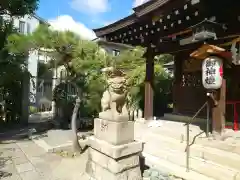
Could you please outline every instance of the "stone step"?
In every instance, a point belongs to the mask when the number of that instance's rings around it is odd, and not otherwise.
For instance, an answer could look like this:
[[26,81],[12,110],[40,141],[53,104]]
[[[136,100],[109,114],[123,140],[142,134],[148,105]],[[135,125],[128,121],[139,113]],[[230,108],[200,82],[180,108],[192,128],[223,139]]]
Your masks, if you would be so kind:
[[[183,127],[181,128],[185,129],[185,124],[187,123],[183,122],[177,122],[165,120],[160,119],[162,120],[157,120],[162,123],[163,127],[164,125],[170,128],[176,128]],[[190,123],[190,128],[191,130],[202,131],[202,130],[199,126],[191,124]]]
[[[208,160],[216,163],[222,165],[239,170],[240,172],[240,155],[238,154],[227,151],[225,151],[218,149],[204,146],[196,144],[192,144],[190,148],[190,156],[200,158],[204,160]],[[155,133],[147,133],[146,136],[140,140],[146,142],[149,144],[154,144],[156,143],[161,146],[162,149],[171,151],[174,150],[182,152],[185,152],[186,146],[186,142],[182,143],[179,142],[172,138],[154,134]]]
[[[191,131],[190,134],[190,141],[191,143],[194,139],[195,145],[197,142],[197,144],[222,150],[240,154],[240,140],[224,140],[226,141],[218,140],[214,140],[214,143],[207,138],[204,132],[198,131],[196,127],[192,126],[190,126]],[[183,128],[180,124],[178,128],[177,127],[173,128],[168,126],[168,125],[160,127],[153,127],[149,128],[146,124],[135,123],[135,138],[140,139],[143,134],[140,132],[145,132],[144,134],[148,132],[154,133],[158,135],[161,135],[165,137],[169,137],[173,138],[177,141],[180,142],[184,142],[186,139],[186,126],[184,130]]]
[[239,140],[235,140],[234,142],[222,141],[221,140],[209,141],[205,139],[198,139],[196,142],[197,144],[208,147],[219,149],[225,151],[231,152],[233,153],[240,154],[240,144]]
[[[211,156],[211,152],[209,155],[208,153],[208,158],[204,158],[204,160],[201,156],[201,151],[199,152],[195,151],[192,147],[189,154],[191,154],[190,161],[190,166],[191,170],[192,170],[210,177],[221,180],[236,180],[240,179],[240,171],[239,169],[237,170],[224,165],[224,157],[221,158],[221,164],[219,164],[209,160],[209,159],[214,158],[214,160],[218,159],[219,155],[214,157]],[[186,154],[183,150],[183,146],[179,146],[179,149],[173,149],[172,147],[168,148],[166,144],[165,145],[155,137],[156,138],[152,138],[152,141],[148,141],[144,146],[144,152],[151,155],[165,160],[175,164],[179,166],[184,167],[186,166]],[[235,165],[239,164],[239,160],[234,162],[230,161],[229,162],[234,164],[235,162]],[[225,151],[223,155],[223,156],[226,155]]]
[[[147,131],[161,134],[172,137],[180,141],[182,141],[186,140],[186,126],[184,126],[184,123],[178,123],[180,124],[169,122],[166,123],[164,122],[161,127],[148,127],[148,125],[147,124],[135,123],[135,129],[136,136],[138,136],[138,132]],[[195,138],[196,135],[201,134],[201,137],[205,137],[206,136],[204,132],[199,128],[195,126],[191,125],[190,128],[190,138],[191,140]]]
[[182,178],[186,180],[197,180],[195,179],[204,180],[215,180],[215,179],[205,176],[194,171],[186,172],[186,170],[185,168],[170,162],[166,160],[165,159],[150,155],[150,154],[144,152],[142,153],[145,158],[145,164],[151,168],[157,169],[158,170],[167,172],[171,172],[171,174]]
[[[194,171],[209,177],[219,180],[240,180],[240,176],[239,171],[234,170],[236,169],[232,169],[213,163],[213,162],[201,159],[202,158],[191,157],[189,161],[190,163],[190,170]],[[186,157],[185,153],[174,151],[162,150],[160,146],[155,146],[155,148],[152,148],[152,146],[145,145],[144,152],[156,157],[164,159],[179,166],[184,167],[186,166]]]

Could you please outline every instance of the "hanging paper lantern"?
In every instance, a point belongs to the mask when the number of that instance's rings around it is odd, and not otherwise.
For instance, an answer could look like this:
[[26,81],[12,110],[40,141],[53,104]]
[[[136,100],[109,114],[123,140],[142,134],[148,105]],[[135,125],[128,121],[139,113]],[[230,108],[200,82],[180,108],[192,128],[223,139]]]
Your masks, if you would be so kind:
[[202,64],[202,81],[204,88],[208,89],[213,90],[219,89],[222,85],[223,73],[223,62],[221,58],[214,56],[210,56],[204,60]]

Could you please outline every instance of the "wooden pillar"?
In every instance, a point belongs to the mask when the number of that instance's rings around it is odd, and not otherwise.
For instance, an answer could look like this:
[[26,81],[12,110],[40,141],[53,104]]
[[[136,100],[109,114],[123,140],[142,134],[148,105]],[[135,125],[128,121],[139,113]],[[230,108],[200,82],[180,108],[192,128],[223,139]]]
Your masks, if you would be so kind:
[[217,101],[218,102],[216,106],[212,106],[212,129],[213,133],[216,133],[221,134],[225,127],[225,120],[226,102],[226,81],[227,80],[223,79],[222,86],[218,91],[214,93],[214,96]]
[[153,92],[154,94],[153,88],[154,70],[154,55],[150,48],[148,48],[146,54],[145,53],[146,61],[146,69],[145,86],[145,93],[144,116],[145,120],[149,120],[153,119]]
[[179,90],[182,78],[182,63],[183,61],[181,56],[177,55],[174,58],[174,78],[172,95],[173,97],[173,113],[177,113],[178,111],[178,100],[177,100],[179,96]]

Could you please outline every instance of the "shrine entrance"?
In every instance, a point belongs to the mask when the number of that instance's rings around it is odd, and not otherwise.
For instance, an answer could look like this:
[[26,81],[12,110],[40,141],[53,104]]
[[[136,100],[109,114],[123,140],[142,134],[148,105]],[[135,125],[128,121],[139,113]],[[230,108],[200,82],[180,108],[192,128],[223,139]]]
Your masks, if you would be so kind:
[[[207,99],[206,94],[206,90],[202,87],[201,78],[201,69],[198,69],[202,61],[189,57],[192,52],[205,44],[218,46],[224,48],[224,54],[228,53],[229,57],[234,57],[238,51],[232,51],[231,46],[239,39],[239,25],[240,27],[239,9],[240,1],[236,1],[198,0],[153,0],[133,9],[134,13],[126,17],[107,26],[96,29],[94,31],[98,37],[110,42],[121,43],[136,46],[144,46],[147,50],[145,55],[146,61],[146,73],[144,93],[145,98],[144,103],[144,116],[145,120],[152,120],[154,116],[154,90],[153,86],[154,74],[154,56],[161,54],[171,54],[175,56],[174,63],[173,104],[173,113],[185,116],[190,116],[194,115]],[[236,97],[231,98],[228,94],[233,94],[233,89],[229,86],[226,93],[225,78],[224,80],[223,87],[218,91],[219,101],[221,105],[212,108],[213,130],[220,132],[224,129],[225,123],[225,116],[231,115],[231,107],[233,105],[236,113],[239,106],[238,99],[240,98]],[[230,64],[230,71],[232,71],[234,58],[232,58]],[[196,64],[196,69],[187,67],[190,65]],[[206,117],[204,110],[198,116]],[[230,78],[237,77],[234,75],[229,75]],[[235,113],[235,120],[238,115]],[[236,63],[240,64],[240,60]],[[218,8],[215,7],[218,3]]]
[[[218,100],[218,106],[210,108],[210,114],[211,119],[219,119],[215,121],[215,126],[221,126],[221,124],[228,128],[235,130],[235,131],[239,129],[240,101],[240,81],[238,77],[238,73],[240,69],[240,66],[231,63],[231,56],[229,62],[229,55],[225,53],[225,49],[216,46],[208,45],[204,45],[196,50],[192,53],[189,53],[190,57],[186,53],[186,56],[176,56],[175,61],[175,79],[173,91],[174,107],[173,115],[193,117],[200,108],[201,112],[196,116],[204,121],[201,122],[205,123],[207,118],[207,108],[201,108],[208,100],[207,93],[208,91],[203,87],[202,76],[202,65],[203,59],[211,55],[211,54],[207,53],[211,48],[211,52],[222,59],[224,64],[223,68],[224,80],[223,84],[219,91]],[[215,111],[215,114],[212,112]],[[218,50],[219,52],[215,51]]]
[[[182,65],[177,67],[175,74],[175,79],[173,91],[174,108],[173,113],[175,114],[182,115],[193,116],[198,110],[206,101],[207,100],[206,95],[206,90],[203,88],[202,83],[202,74],[201,70],[202,66],[202,61],[191,58],[186,58],[186,56],[176,56],[176,61],[180,61],[180,57],[181,59]],[[201,111],[198,117],[205,118],[206,118],[206,110],[202,110],[204,111]],[[177,63],[180,64],[179,62]]]

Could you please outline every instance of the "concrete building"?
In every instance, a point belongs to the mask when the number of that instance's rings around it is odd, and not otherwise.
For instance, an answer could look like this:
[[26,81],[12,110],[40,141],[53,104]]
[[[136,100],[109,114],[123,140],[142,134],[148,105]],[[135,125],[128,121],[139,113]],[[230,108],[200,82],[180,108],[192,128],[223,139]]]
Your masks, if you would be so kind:
[[120,55],[119,54],[120,52],[128,49],[133,49],[133,47],[129,45],[118,43],[109,42],[101,38],[97,38],[93,40],[94,42],[98,43],[98,44],[106,53],[111,54],[114,56]]
[[[39,112],[40,111],[50,111],[52,108],[52,102],[53,76],[53,69],[50,69],[46,72],[40,77],[38,77],[37,87],[36,100],[36,106]],[[51,58],[48,54],[52,52],[52,50],[46,49],[40,49],[38,52],[38,64],[45,64],[49,63],[50,60],[51,62]]]

